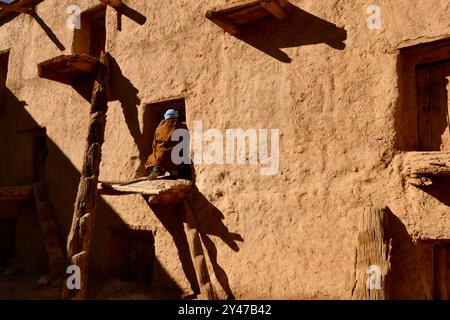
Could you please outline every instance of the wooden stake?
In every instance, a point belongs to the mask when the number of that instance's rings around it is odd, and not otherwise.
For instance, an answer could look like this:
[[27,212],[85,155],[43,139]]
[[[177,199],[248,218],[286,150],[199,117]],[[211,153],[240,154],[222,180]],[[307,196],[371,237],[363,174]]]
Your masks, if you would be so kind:
[[101,52],[100,63],[96,81],[94,85],[91,103],[90,118],[87,141],[78,192],[74,208],[74,212],[72,224],[67,243],[67,255],[69,260],[69,264],[77,265],[81,271],[81,289],[70,291],[64,282],[62,299],[85,299],[87,291],[88,263],[90,244],[92,239],[97,196],[97,188],[101,155],[101,148],[104,141],[108,97],[107,96],[107,88],[109,80],[109,53]]
[[356,252],[356,283],[352,295],[354,300],[383,300],[388,299],[389,285],[388,287],[387,277],[390,270],[390,260],[391,240],[388,234],[388,213],[386,209],[377,209],[369,206],[364,208],[360,221]]
[[190,249],[192,259],[199,284],[201,292],[199,296],[199,300],[216,300],[217,298],[212,285],[209,274],[203,249],[200,237],[196,227],[196,222],[194,214],[190,205],[187,201],[183,201],[184,206],[186,215],[185,218],[185,228]]

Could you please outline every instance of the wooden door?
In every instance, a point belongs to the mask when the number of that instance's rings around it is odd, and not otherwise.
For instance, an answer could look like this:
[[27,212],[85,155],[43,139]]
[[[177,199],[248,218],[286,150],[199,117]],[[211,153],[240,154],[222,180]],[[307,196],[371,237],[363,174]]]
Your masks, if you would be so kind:
[[106,37],[105,16],[103,11],[99,12],[101,13],[92,17],[91,24],[91,35],[90,39],[91,51],[91,55],[98,58],[100,57],[101,51],[105,50],[106,41]]
[[420,151],[450,151],[449,109],[449,97],[448,92],[449,88],[450,68],[450,61],[444,61],[431,64],[416,66],[416,80],[417,100],[418,122],[418,142]]

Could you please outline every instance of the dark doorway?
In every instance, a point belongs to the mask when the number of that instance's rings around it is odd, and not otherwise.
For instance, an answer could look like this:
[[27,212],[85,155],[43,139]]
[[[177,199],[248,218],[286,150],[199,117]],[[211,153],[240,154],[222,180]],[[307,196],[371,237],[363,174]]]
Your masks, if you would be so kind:
[[93,14],[90,18],[90,54],[95,57],[100,57],[101,51],[105,50],[106,40],[106,28],[105,26],[106,22],[105,18],[106,10],[99,10],[97,13]]
[[16,249],[16,219],[10,218],[4,218],[0,220],[0,267],[4,267],[4,266],[8,265],[9,261],[14,257]]
[[153,278],[153,267],[155,259],[154,237],[152,231],[125,229],[111,229],[111,251],[109,255],[110,259],[109,263],[114,276],[125,281],[141,283],[150,283]]
[[433,298],[436,300],[450,300],[450,243],[439,242],[434,244],[433,251],[433,285],[434,283]]
[[101,5],[86,11],[81,14],[81,29],[75,29],[74,38],[72,50],[74,54],[88,54],[95,57],[100,57],[101,51],[105,50],[106,40],[106,6]]
[[417,99],[419,151],[450,151],[449,111],[448,88],[450,73],[450,60],[445,61],[416,66]]

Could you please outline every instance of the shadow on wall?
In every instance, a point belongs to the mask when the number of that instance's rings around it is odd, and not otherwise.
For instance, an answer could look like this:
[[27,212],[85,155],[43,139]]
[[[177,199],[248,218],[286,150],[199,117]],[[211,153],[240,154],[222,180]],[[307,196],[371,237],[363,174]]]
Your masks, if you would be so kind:
[[139,91],[131,82],[128,78],[124,76],[115,58],[111,56],[110,63],[110,79],[111,93],[112,95],[111,100],[120,102],[128,129],[138,149],[140,163],[145,162],[145,158],[149,153],[148,148],[145,147],[145,142],[144,142],[139,123],[138,105],[142,102],[138,96]]
[[441,176],[443,177],[436,176],[438,177],[432,177],[433,183],[431,186],[424,187],[420,187],[419,189],[433,197],[440,202],[446,206],[450,206],[450,179],[449,177]]
[[44,21],[36,12],[33,12],[32,16],[34,19],[42,29],[47,35],[49,38],[55,45],[60,51],[64,51],[66,49],[64,45],[61,42],[56,35],[51,29]]
[[282,62],[287,63],[291,63],[291,58],[284,52],[280,49],[324,43],[335,49],[343,50],[347,47],[344,42],[347,38],[347,33],[345,29],[338,27],[334,24],[324,20],[305,11],[291,4],[289,5],[289,14],[285,21],[279,21],[275,19],[266,19],[266,21],[261,21],[243,28],[242,33],[238,38],[252,46]]
[[147,18],[143,15],[137,11],[130,7],[124,3],[121,9],[121,13],[127,17],[131,20],[135,22],[140,25],[144,25],[147,20]]
[[[0,176],[0,185],[4,186],[21,185],[32,183],[37,173],[32,171],[38,170],[45,173],[43,180],[48,184],[50,200],[55,209],[56,221],[59,227],[61,244],[65,247],[65,242],[72,222],[73,208],[77,192],[80,177],[80,173],[64,153],[48,136],[45,141],[47,159],[37,159],[45,168],[34,168],[33,163],[36,159],[28,159],[33,157],[33,135],[27,135],[26,132],[45,132],[27,111],[25,107],[27,103],[17,98],[11,91],[7,90],[4,109],[0,110],[0,146],[2,151],[12,150],[2,154],[0,161],[0,171],[8,173]],[[118,266],[111,266],[110,261],[116,261],[115,243],[108,243],[107,234],[114,228],[128,229],[129,228],[119,216],[100,196],[97,203],[94,237],[92,244],[91,265],[90,269],[92,274],[103,276],[110,276],[111,269]],[[173,295],[180,295],[182,291],[171,277],[160,268],[159,274],[163,277],[165,286],[172,290],[166,294],[172,298],[177,298]],[[39,256],[46,256],[42,239],[26,238],[19,241],[28,242],[28,247],[34,252],[40,250]],[[23,222],[28,224],[25,228],[39,234],[39,225],[36,221],[30,224],[29,219]],[[158,269],[158,262],[154,261],[154,268]],[[25,263],[32,265],[34,261],[25,261]],[[33,242],[38,240],[41,244]],[[33,211],[31,215],[37,215]],[[33,257],[38,255],[33,253]]]
[[428,262],[422,260],[418,253],[416,245],[409,234],[406,227],[403,223],[397,216],[390,212],[389,219],[389,227],[392,240],[391,259],[390,284],[390,292],[389,299],[396,300],[403,300],[432,299],[432,293],[430,290],[430,285],[426,275],[425,266]]
[[[224,216],[220,211],[203,196],[197,188],[195,188],[190,203],[193,209],[196,220],[198,230],[201,235],[201,239],[208,254],[216,278],[223,290],[226,294],[228,299],[234,299],[234,295],[231,288],[228,277],[225,271],[218,262],[218,254],[216,246],[209,236],[216,236],[226,243],[233,251],[240,251],[237,242],[243,242],[244,240],[239,234],[231,233],[223,222]],[[170,233],[178,250],[179,256],[183,269],[192,289],[195,294],[199,294],[199,286],[190,254],[186,234],[184,231],[184,209],[181,204],[170,206],[148,204],[161,222]],[[144,199],[148,202],[148,197]]]

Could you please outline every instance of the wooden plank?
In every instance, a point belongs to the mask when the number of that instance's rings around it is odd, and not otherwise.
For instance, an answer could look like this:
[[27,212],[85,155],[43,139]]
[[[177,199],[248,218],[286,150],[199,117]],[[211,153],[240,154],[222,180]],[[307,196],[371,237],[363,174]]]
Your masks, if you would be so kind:
[[38,64],[38,77],[44,78],[66,84],[72,84],[73,80],[83,75],[90,76],[94,75],[97,73],[99,65],[99,60],[96,58],[86,54],[81,54],[79,55],[62,55],[42,62]]
[[281,21],[287,17],[287,7],[289,3],[284,0],[246,0],[228,4],[223,6],[208,10],[205,16],[227,32],[233,35],[237,35],[239,31],[238,27],[261,19],[271,14]]
[[360,220],[357,242],[356,255],[356,282],[352,294],[354,300],[384,300],[389,298],[389,283],[388,278],[391,266],[390,263],[391,239],[389,235],[388,216],[388,210],[376,208],[368,206],[363,209]]
[[108,107],[107,89],[109,81],[109,63],[110,57],[108,53],[102,52],[96,81],[94,86],[91,103],[90,118],[83,163],[77,197],[75,202],[73,218],[71,228],[67,240],[67,253],[69,264],[75,264],[80,268],[81,274],[81,290],[69,290],[64,283],[62,290],[62,299],[85,299],[87,294],[87,288],[89,252],[93,234],[93,229],[97,197],[97,188],[101,157],[101,148],[104,141],[105,128],[106,124],[106,114]]
[[195,216],[193,211],[190,205],[187,201],[184,201],[185,215],[185,230],[187,237],[191,255],[195,271],[200,288],[201,292],[199,296],[199,300],[217,300],[217,296],[212,285],[209,274],[203,249],[199,233],[197,230],[197,226]]
[[24,201],[33,199],[33,191],[32,186],[18,186],[16,187],[0,187],[0,201]]
[[261,0],[241,0],[243,1],[239,1],[231,3],[225,4],[223,5],[210,10],[212,13],[217,14],[225,14],[230,12],[234,12],[251,6],[259,6],[261,2]]

